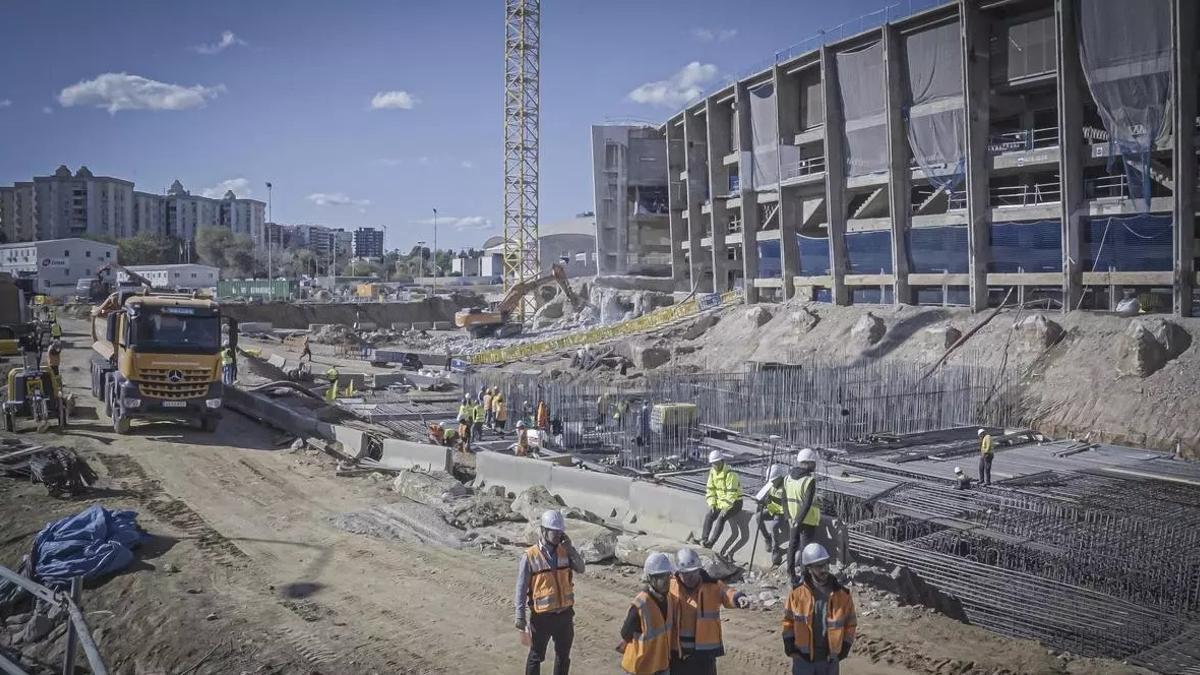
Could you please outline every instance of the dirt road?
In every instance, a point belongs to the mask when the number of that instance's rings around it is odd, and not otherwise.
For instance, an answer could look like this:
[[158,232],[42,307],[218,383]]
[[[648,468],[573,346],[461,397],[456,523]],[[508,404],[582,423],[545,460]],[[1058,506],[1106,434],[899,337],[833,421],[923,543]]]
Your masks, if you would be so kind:
[[[0,561],[13,567],[43,524],[96,503],[139,511],[141,524],[155,536],[132,569],[85,592],[86,609],[115,673],[520,673],[525,654],[512,627],[511,597],[517,550],[481,552],[436,548],[413,541],[384,541],[344,532],[330,522],[337,515],[400,499],[377,481],[334,477],[328,458],[278,450],[275,432],[227,411],[218,432],[209,434],[175,425],[135,423],[132,436],[115,436],[105,417],[75,420],[67,436],[22,434],[24,438],[73,446],[84,454],[101,475],[100,490],[83,500],[51,501],[41,487],[0,478]],[[1060,661],[1035,643],[1008,640],[911,608],[899,613],[861,611],[860,655],[844,664],[843,673],[968,672],[1092,672],[1115,665]],[[636,576],[610,567],[594,566],[578,580],[575,673],[617,672],[615,646],[620,621],[636,588]],[[779,607],[771,610],[725,611],[728,655],[720,661],[723,673],[788,673],[778,634]],[[64,352],[63,377],[84,406],[91,406],[87,380],[88,349],[82,322],[65,322],[71,347]]]

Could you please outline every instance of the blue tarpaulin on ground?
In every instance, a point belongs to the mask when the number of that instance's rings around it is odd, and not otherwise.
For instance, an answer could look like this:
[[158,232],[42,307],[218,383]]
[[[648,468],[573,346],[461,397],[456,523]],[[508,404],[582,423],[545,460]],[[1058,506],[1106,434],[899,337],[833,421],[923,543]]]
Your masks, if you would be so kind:
[[35,579],[51,588],[68,587],[72,578],[80,576],[87,580],[116,573],[128,566],[135,559],[132,550],[142,543],[147,536],[136,523],[137,513],[132,511],[111,511],[96,504],[84,511],[46,526],[35,539],[33,553]]

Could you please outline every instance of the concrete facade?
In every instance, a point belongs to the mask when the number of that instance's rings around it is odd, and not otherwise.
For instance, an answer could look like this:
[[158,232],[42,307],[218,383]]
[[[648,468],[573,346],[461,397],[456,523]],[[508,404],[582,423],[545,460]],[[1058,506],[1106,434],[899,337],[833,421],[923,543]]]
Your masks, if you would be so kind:
[[[838,303],[964,304],[978,310],[999,304],[1011,288],[1013,301],[1040,301],[1052,307],[1110,309],[1127,293],[1136,294],[1149,310],[1191,314],[1198,256],[1193,188],[1196,183],[1196,9],[1189,3],[1170,0],[1174,60],[1160,59],[1101,75],[1112,79],[1156,76],[1171,67],[1167,127],[1150,150],[1145,190],[1112,155],[1100,110],[1081,66],[1078,0],[957,0],[903,17],[890,12],[888,24],[852,36],[838,31],[777,54],[774,65],[718,87],[670,118],[661,129],[667,152],[671,270],[677,286],[715,293],[741,288],[749,302],[797,297]],[[592,128],[599,214],[602,190],[604,127]],[[921,127],[951,129],[935,136],[922,136]],[[942,81],[912,82],[926,73]],[[932,137],[939,148],[921,147]]]
[[382,230],[368,227],[360,227],[353,232],[353,248],[355,257],[366,258],[382,258],[384,254],[384,234]]
[[671,276],[671,237],[667,195],[669,181],[663,131],[649,126],[597,125],[591,128],[596,220],[595,236],[598,270],[601,275],[631,274],[655,276]]
[[34,278],[36,292],[59,297],[74,296],[78,279],[94,277],[99,269],[107,264],[116,262],[118,249],[115,245],[79,238],[13,243],[0,245],[0,272],[7,272],[16,277]]

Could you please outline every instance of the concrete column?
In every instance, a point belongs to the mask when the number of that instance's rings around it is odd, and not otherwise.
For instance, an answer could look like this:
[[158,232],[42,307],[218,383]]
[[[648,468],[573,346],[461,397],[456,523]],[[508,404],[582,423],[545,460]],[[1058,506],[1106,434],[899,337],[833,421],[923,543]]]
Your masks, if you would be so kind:
[[687,224],[688,220],[682,217],[689,207],[687,191],[683,185],[679,185],[679,172],[687,168],[687,152],[682,129],[675,126],[673,121],[668,121],[664,128],[664,141],[667,145],[668,169],[667,183],[668,187],[669,222],[671,249],[671,267],[675,290],[679,291],[691,289],[690,272],[684,258],[684,251],[680,244],[689,240]]
[[845,235],[847,222],[847,209],[844,125],[837,82],[836,56],[828,46],[822,46],[821,51],[822,83],[824,99],[824,142],[826,162],[826,196],[833,303],[839,305],[850,305],[850,296],[844,280],[847,264]]
[[1068,312],[1079,306],[1083,295],[1082,278],[1082,223],[1086,210],[1083,181],[1084,146],[1082,133],[1083,115],[1083,82],[1079,54],[1077,27],[1077,0],[1055,0],[1055,19],[1058,45],[1057,54],[1057,89],[1060,159],[1061,197],[1061,229],[1063,264],[1063,311]]
[[[798,220],[795,214],[800,213],[801,206],[794,197],[789,199],[784,188],[780,184],[778,218],[779,222],[783,291],[783,299],[791,299],[795,294],[794,277],[799,273],[799,251],[796,235],[796,224]],[[775,83],[777,127],[780,150],[777,154],[778,174],[781,184],[783,179],[782,164],[784,142],[791,144],[799,125],[791,120],[798,120],[800,103],[799,88],[795,81],[786,77],[777,64],[773,69],[773,79]]]
[[711,256],[705,256],[701,244],[703,220],[701,209],[709,179],[707,166],[708,146],[704,120],[699,119],[693,112],[687,110],[685,114],[684,131],[688,173],[687,190],[688,217],[687,233],[689,243],[690,271],[690,286],[700,292],[712,292],[712,282],[705,282],[706,273],[711,267]]
[[1191,316],[1195,278],[1195,190],[1197,175],[1194,120],[1197,113],[1197,70],[1195,61],[1197,13],[1196,0],[1174,0],[1173,5],[1175,56],[1173,66],[1174,133],[1173,142],[1174,213],[1173,242],[1173,313],[1178,316]]
[[989,39],[987,27],[975,0],[959,0],[963,63],[964,91],[966,115],[967,167],[966,181],[969,251],[970,303],[973,311],[980,311],[987,308],[988,300],[986,277],[990,254],[989,234],[990,214],[988,137],[990,121],[989,80]]
[[747,86],[739,83],[736,90],[736,102],[740,153],[739,158],[740,190],[741,196],[743,279],[745,303],[758,303],[758,290],[753,283],[759,274],[757,243],[757,233],[760,225],[759,220],[757,193],[754,188],[753,159],[753,136],[750,109],[750,94]]
[[732,140],[730,136],[730,111],[727,103],[715,104],[711,98],[706,101],[706,120],[709,143],[708,148],[708,161],[711,201],[713,292],[721,293],[730,290],[729,272],[733,264],[729,259],[725,239],[728,226],[728,217],[725,199],[721,198],[728,194],[728,171],[723,162],[724,156],[730,152],[732,147]]
[[899,304],[912,304],[913,298],[908,282],[909,267],[908,262],[907,232],[911,225],[911,153],[905,125],[904,107],[907,102],[901,86],[905,79],[902,72],[903,57],[899,33],[895,26],[889,24],[883,28],[884,61],[885,69],[887,134],[889,157],[889,203],[891,226],[892,259],[894,274],[894,303]]

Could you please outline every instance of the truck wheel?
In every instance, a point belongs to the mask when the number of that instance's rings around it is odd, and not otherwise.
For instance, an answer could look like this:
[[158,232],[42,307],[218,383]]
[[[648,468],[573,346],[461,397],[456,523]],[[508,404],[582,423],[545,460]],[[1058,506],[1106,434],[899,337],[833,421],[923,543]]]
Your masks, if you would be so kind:
[[131,428],[131,421],[127,416],[123,416],[121,410],[114,408],[112,418],[114,431],[121,436],[129,433]]
[[113,403],[115,391],[115,386],[106,377],[104,384],[104,404],[105,414],[111,418],[113,415],[114,410]]
[[7,432],[16,432],[15,416],[11,413],[4,413],[4,430]]

